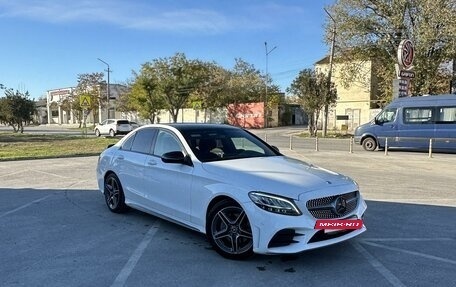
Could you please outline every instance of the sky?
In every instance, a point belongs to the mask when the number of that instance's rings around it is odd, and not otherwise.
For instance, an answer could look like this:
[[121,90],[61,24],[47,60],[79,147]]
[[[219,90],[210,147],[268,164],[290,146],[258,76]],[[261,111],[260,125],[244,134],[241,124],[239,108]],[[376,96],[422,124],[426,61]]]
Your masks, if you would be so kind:
[[[106,65],[97,59],[108,63],[111,71],[110,83],[124,84],[133,78],[133,71],[138,72],[143,64],[158,58],[171,57],[177,53],[184,53],[188,59],[198,59],[215,63],[231,70],[237,57],[251,64],[262,73],[266,73],[266,56],[268,60],[268,71],[272,81],[284,91],[303,69],[310,68],[328,53],[329,48],[323,41],[326,16],[323,8],[335,2],[330,0],[225,0],[160,0],[84,0],[76,1],[54,0],[0,0],[0,84],[21,92],[29,92],[32,98],[37,99],[45,96],[48,90],[76,86],[78,74],[104,72],[107,80]],[[267,57],[265,41],[268,49]]]

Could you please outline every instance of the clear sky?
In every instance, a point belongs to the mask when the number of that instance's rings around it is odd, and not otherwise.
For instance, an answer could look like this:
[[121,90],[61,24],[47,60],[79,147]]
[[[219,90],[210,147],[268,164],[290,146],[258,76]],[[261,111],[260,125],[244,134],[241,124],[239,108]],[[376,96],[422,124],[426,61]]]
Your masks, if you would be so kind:
[[253,65],[264,74],[266,67],[266,52],[264,42],[268,42],[269,58],[268,69],[272,79],[284,91],[303,68],[310,68],[329,52],[323,40],[324,33],[323,26],[326,16],[323,8],[335,1],[328,0],[188,0],[81,0],[77,1],[57,0],[0,0],[0,84],[23,92],[29,91],[33,99],[44,96],[47,90],[76,86],[78,74],[98,72],[104,72],[106,65],[96,59],[99,58],[109,63],[111,71],[110,83],[123,83],[132,78],[132,71],[139,71],[142,64],[157,58],[173,56],[177,52],[185,53],[187,58],[214,61],[228,69],[233,67],[235,58],[240,58]]

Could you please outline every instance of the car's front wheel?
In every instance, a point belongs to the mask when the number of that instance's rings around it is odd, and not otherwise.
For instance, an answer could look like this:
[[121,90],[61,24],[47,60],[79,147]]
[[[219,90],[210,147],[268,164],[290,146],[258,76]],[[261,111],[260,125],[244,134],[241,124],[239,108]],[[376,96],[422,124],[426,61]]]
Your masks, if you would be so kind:
[[233,259],[245,259],[253,254],[253,241],[251,228],[248,217],[243,209],[236,202],[229,200],[222,200],[213,206],[208,214],[206,232],[208,239],[214,248],[218,253],[226,258]]
[[111,173],[106,177],[104,185],[104,194],[106,205],[108,206],[109,210],[115,213],[121,213],[126,211],[127,207],[125,203],[125,198],[120,180],[118,178],[115,174]]
[[95,135],[98,137],[100,137],[100,135],[101,135],[99,130],[97,128],[95,131]]

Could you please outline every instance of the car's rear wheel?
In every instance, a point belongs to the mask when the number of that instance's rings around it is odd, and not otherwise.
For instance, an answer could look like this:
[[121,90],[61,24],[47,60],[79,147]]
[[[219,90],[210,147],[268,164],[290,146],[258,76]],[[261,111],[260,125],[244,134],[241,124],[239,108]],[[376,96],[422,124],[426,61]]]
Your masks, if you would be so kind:
[[247,216],[244,210],[236,203],[230,200],[222,200],[213,206],[209,212],[207,221],[206,232],[208,239],[214,248],[218,253],[226,258],[233,259],[245,259],[253,254],[253,241],[251,227]]
[[364,139],[362,143],[363,148],[367,151],[375,151],[375,150],[377,147],[377,143],[375,139],[371,137],[368,137]]
[[121,213],[126,211],[127,207],[125,203],[125,198],[121,184],[119,178],[115,174],[111,173],[106,177],[104,185],[104,193],[105,201],[110,211],[117,213]]
[[95,131],[95,135],[98,137],[100,137],[101,134],[99,130],[97,128]]
[[112,128],[109,132],[109,135],[112,137],[116,136],[115,135],[114,129],[113,131]]

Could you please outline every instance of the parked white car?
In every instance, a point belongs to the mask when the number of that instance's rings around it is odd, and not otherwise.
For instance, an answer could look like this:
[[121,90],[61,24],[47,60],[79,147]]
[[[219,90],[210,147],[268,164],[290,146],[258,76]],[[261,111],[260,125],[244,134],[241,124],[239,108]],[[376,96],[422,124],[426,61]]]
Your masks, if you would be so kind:
[[163,125],[158,124],[141,126],[101,153],[97,167],[97,179],[99,188],[110,211],[120,213],[131,207],[204,233],[217,252],[226,258],[243,259],[254,253],[269,254],[287,254],[330,245],[355,237],[366,230],[362,219],[367,206],[355,182],[346,176],[282,155],[277,148],[270,146],[254,135],[243,129],[226,125],[202,124],[177,124]]
[[132,129],[132,128],[129,121],[125,119],[107,119],[102,122],[96,125],[94,129],[94,134],[98,137],[102,135],[109,135],[109,136],[113,137],[120,134],[125,134],[129,133]]
[[132,131],[133,130],[139,127],[141,126],[137,123],[133,121],[129,121]]

